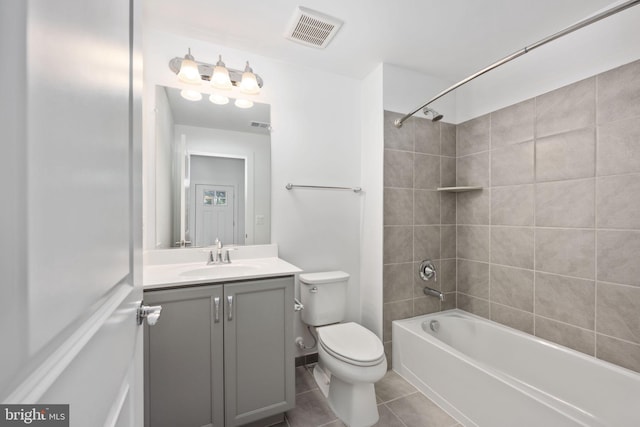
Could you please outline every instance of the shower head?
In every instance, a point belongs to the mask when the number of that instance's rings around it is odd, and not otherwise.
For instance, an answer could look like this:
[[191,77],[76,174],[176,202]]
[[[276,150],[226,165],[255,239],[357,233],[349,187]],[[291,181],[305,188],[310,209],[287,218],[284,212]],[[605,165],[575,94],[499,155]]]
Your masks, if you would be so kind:
[[444,116],[433,109],[428,107],[425,107],[423,110],[423,114],[427,115],[430,114],[432,115],[431,121],[436,122],[442,119],[443,117]]

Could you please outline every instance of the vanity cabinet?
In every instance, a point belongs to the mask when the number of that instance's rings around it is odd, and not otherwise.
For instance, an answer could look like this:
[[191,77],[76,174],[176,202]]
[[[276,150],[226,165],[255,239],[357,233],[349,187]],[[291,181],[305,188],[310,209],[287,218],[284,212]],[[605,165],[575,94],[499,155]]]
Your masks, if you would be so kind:
[[144,300],[147,305],[162,305],[162,312],[157,324],[145,327],[145,427],[200,427],[204,426],[225,427],[239,426],[284,412],[294,407],[295,394],[293,328],[294,281],[292,276],[256,280],[145,291]]

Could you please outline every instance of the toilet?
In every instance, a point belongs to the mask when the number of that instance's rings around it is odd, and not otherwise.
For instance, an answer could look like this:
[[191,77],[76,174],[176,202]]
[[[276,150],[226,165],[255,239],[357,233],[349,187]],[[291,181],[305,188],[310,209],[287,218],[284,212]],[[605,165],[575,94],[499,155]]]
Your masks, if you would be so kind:
[[340,271],[327,272],[300,274],[299,279],[301,284],[300,293],[303,306],[302,319],[305,324],[316,327],[318,342],[319,361],[314,370],[314,377],[334,413],[349,427],[370,427],[379,420],[376,402],[374,384],[386,374],[387,363],[382,342],[374,333],[354,322],[338,323],[343,321],[346,313],[348,273]]

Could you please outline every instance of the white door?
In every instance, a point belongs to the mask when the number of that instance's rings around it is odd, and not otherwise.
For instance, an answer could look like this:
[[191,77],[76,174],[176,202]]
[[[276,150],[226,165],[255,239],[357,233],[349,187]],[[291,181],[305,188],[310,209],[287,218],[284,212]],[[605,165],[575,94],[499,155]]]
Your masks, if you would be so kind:
[[235,192],[233,186],[199,184],[195,184],[195,212],[196,220],[194,233],[197,246],[209,246],[214,244],[216,239],[219,239],[224,245],[237,243],[236,231],[235,202]]
[[0,183],[3,199],[0,222],[0,403],[19,404],[28,411],[32,405],[70,404],[69,426],[142,426],[142,328],[136,324],[136,308],[141,296],[141,184],[139,19],[142,6],[133,0],[30,0],[0,2],[0,45],[4,58],[0,83],[0,128],[3,134],[0,161]]

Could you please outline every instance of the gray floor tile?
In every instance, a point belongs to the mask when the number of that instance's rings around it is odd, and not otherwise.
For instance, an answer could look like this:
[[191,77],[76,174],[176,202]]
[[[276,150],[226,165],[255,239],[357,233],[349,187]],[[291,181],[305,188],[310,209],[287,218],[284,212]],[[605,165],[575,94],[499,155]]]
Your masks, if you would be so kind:
[[317,427],[331,422],[338,419],[329,407],[324,395],[317,389],[296,395],[296,407],[286,413],[287,419],[291,427]]
[[430,400],[420,393],[415,394],[395,400],[386,404],[393,413],[408,427],[452,427],[458,422],[450,416]]
[[296,368],[296,375],[295,379],[296,393],[297,394],[309,391],[318,388],[316,383],[310,370],[305,366],[301,366]]
[[379,421],[372,427],[406,427],[405,425],[386,405],[382,404],[383,405],[378,405]]
[[382,379],[375,384],[376,395],[379,403],[389,402],[389,401],[417,392],[416,388],[410,384],[394,371],[389,370]]

